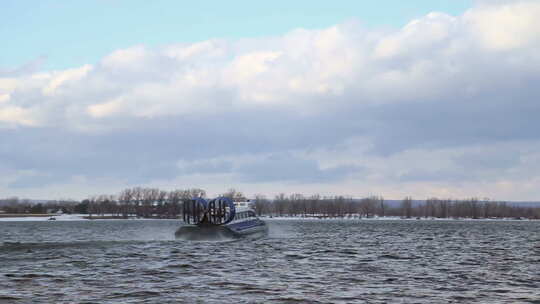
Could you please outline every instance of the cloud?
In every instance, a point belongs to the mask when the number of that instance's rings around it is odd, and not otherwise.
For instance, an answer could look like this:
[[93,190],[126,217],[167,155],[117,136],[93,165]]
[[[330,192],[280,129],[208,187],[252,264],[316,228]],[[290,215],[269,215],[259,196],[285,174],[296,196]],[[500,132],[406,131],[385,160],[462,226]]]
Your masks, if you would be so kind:
[[64,84],[71,82],[77,81],[81,81],[88,72],[91,71],[92,67],[91,65],[85,65],[79,68],[70,69],[53,73],[50,77],[49,83],[43,88],[43,95],[48,96],[55,94],[55,91]]
[[103,190],[113,185],[198,183],[184,186],[215,187],[220,177],[227,186],[239,185],[263,191],[332,191],[359,196],[380,191],[385,195],[430,195],[441,194],[502,196],[506,198],[535,199],[540,193],[532,187],[540,178],[531,165],[540,153],[539,136],[540,98],[540,29],[536,16],[540,13],[540,6],[534,1],[481,2],[460,17],[434,12],[394,30],[368,30],[353,21],[318,30],[297,29],[278,37],[231,40],[218,39],[188,44],[175,44],[152,48],[140,45],[114,51],[97,63],[60,71],[37,72],[33,67],[0,73],[0,168],[10,173],[10,178],[0,181],[0,189],[42,194],[67,184],[84,196],[84,189],[99,189],[99,185],[89,181],[103,181]]
[[478,7],[471,10],[464,15],[464,20],[471,29],[471,31],[480,41],[486,48],[503,51],[512,49],[521,48],[532,45],[539,42],[540,30],[540,21],[537,17],[540,10],[540,3],[531,1],[514,1],[496,5],[486,3]]
[[31,126],[35,124],[35,123],[29,115],[27,110],[23,108],[15,106],[8,106],[0,108],[0,128],[5,127],[12,127],[20,125],[23,126]]
[[116,99],[99,104],[94,104],[87,107],[87,110],[90,115],[95,118],[100,118],[112,115],[116,112],[121,110],[122,106],[122,98],[118,98]]

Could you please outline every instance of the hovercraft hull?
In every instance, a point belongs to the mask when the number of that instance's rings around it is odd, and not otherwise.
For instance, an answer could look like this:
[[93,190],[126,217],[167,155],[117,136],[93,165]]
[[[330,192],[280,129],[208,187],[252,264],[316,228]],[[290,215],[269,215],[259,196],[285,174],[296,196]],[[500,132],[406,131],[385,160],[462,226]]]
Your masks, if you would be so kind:
[[241,235],[237,233],[225,226],[181,226],[175,233],[176,240],[177,239],[192,241],[209,240],[209,241],[226,240],[239,238]]
[[265,222],[257,219],[258,220],[231,224],[220,226],[183,226],[178,229],[175,234],[176,239],[189,240],[193,241],[202,240],[223,240],[234,239],[242,237],[262,237],[268,233],[268,228]]
[[268,232],[268,228],[265,222],[259,219],[254,219],[254,220],[232,223],[225,226],[237,234],[242,236],[254,234],[264,234]]

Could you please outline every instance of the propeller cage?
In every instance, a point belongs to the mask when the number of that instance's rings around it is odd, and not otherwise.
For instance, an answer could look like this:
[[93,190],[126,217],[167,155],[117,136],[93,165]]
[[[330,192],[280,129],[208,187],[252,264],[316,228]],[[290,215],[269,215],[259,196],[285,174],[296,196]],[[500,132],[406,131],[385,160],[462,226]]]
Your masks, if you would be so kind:
[[183,219],[185,223],[197,225],[213,225],[217,226],[226,224],[232,221],[235,216],[235,207],[234,202],[229,198],[223,197],[219,197],[208,201],[202,198],[198,198],[192,199],[183,203]]

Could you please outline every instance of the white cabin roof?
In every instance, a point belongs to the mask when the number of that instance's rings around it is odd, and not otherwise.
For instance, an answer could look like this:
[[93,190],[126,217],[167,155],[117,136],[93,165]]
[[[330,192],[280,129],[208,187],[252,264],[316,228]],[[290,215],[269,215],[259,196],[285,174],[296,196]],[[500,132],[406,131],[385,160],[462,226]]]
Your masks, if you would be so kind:
[[253,210],[252,205],[251,207],[251,202],[247,201],[237,201],[239,202],[234,202],[237,214],[239,212],[241,212],[246,211]]
[[236,208],[237,207],[251,207],[251,202],[247,201],[236,201],[238,202],[234,202]]

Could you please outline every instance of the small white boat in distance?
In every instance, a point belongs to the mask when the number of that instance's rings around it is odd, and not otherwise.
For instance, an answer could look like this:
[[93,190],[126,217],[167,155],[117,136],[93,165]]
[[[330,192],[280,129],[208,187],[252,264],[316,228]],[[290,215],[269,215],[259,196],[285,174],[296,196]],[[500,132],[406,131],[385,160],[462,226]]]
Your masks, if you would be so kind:
[[249,201],[245,201],[233,202],[230,198],[221,197],[208,201],[201,198],[196,198],[184,203],[183,210],[183,220],[186,225],[179,228],[175,234],[178,239],[191,240],[217,240],[231,238],[236,238],[245,236],[254,237],[259,237],[267,234],[268,228],[265,222],[258,218]]

